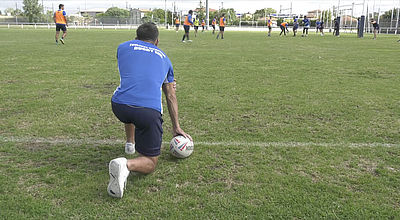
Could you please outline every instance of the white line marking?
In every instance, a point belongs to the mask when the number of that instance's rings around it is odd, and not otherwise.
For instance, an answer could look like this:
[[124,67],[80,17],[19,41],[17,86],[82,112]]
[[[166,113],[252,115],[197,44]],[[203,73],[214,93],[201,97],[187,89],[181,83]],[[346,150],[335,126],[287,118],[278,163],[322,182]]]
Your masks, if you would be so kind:
[[[400,143],[344,143],[346,142],[338,143],[329,143],[307,142],[236,142],[232,141],[220,142],[198,142],[194,141],[195,145],[220,146],[237,146],[260,147],[308,147],[312,146],[329,147],[352,147],[356,148],[375,147],[385,147],[387,148],[400,147]],[[48,138],[26,137],[8,137],[0,136],[0,141],[3,142],[28,143],[44,143],[56,145],[57,144],[82,145],[82,144],[97,145],[107,145],[124,144],[124,140],[119,140],[105,139],[101,140],[89,139],[66,139]],[[164,145],[168,145],[170,142],[163,142]]]

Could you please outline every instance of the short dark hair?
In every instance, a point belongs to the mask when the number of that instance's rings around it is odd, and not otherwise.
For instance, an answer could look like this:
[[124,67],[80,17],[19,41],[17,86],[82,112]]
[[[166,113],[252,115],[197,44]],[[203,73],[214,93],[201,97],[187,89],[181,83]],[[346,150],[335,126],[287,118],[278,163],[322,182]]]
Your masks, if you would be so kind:
[[154,42],[158,39],[159,33],[158,29],[155,23],[149,22],[147,23],[140,25],[136,31],[138,41],[139,40],[146,41],[150,41]]
[[59,9],[61,9],[64,5],[63,4],[59,4]]

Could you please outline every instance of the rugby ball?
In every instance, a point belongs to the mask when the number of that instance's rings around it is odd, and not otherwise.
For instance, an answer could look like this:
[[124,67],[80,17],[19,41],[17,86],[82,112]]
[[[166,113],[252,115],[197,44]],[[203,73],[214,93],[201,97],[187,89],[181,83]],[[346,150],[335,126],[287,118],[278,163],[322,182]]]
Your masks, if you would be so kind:
[[189,157],[192,153],[194,149],[194,143],[189,139],[183,136],[177,136],[173,138],[170,143],[170,154],[178,158],[185,158]]

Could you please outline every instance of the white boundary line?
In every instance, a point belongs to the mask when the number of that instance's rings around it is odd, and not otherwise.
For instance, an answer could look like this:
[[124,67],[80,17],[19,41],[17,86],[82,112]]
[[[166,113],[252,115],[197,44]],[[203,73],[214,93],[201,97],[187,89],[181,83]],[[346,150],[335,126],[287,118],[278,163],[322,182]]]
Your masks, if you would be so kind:
[[[389,143],[344,143],[346,142],[338,143],[329,143],[307,142],[233,142],[228,141],[216,142],[198,142],[194,141],[195,145],[220,146],[227,146],[268,147],[308,147],[312,146],[329,147],[342,147],[365,148],[370,147],[374,148],[379,147],[391,148],[396,147],[400,147],[400,143],[395,144]],[[26,137],[6,137],[0,136],[0,142],[30,143],[39,143],[52,144],[54,145],[59,144],[80,145],[84,144],[95,145],[107,145],[124,144],[124,140],[119,140],[105,139],[101,140],[89,139],[66,139],[48,138]],[[163,142],[164,145],[168,145],[170,142]]]

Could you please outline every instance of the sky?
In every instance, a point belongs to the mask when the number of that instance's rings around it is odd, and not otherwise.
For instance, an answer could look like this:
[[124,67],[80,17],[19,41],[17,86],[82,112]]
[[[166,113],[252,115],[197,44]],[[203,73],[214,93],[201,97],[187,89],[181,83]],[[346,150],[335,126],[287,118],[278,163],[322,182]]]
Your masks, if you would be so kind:
[[[234,8],[238,14],[239,13],[253,12],[258,9],[267,8],[273,8],[278,11],[282,8],[282,13],[289,13],[289,10],[283,10],[290,8],[292,1],[292,12],[298,14],[304,14],[309,11],[317,9],[330,9],[333,5],[338,6],[339,2],[345,8],[350,9],[353,2],[356,4],[354,12],[355,16],[361,14],[364,0],[281,0],[209,0],[209,7],[213,9],[226,8]],[[61,3],[65,5],[65,10],[70,14],[77,13],[80,9],[82,10],[87,9],[117,7],[124,8],[138,8],[142,9],[165,8],[173,10],[174,1],[178,11],[182,10],[185,11],[199,7],[200,0],[117,0],[57,0],[39,0],[40,5],[42,2],[47,10],[57,9],[57,5]],[[378,13],[380,8],[381,13],[395,7],[400,7],[400,0],[365,0],[367,8],[367,4],[370,11],[374,10]],[[21,9],[23,0],[0,0],[0,10],[4,11],[4,9],[11,7],[13,8],[17,7]],[[203,0],[203,4],[205,5],[205,0]]]

